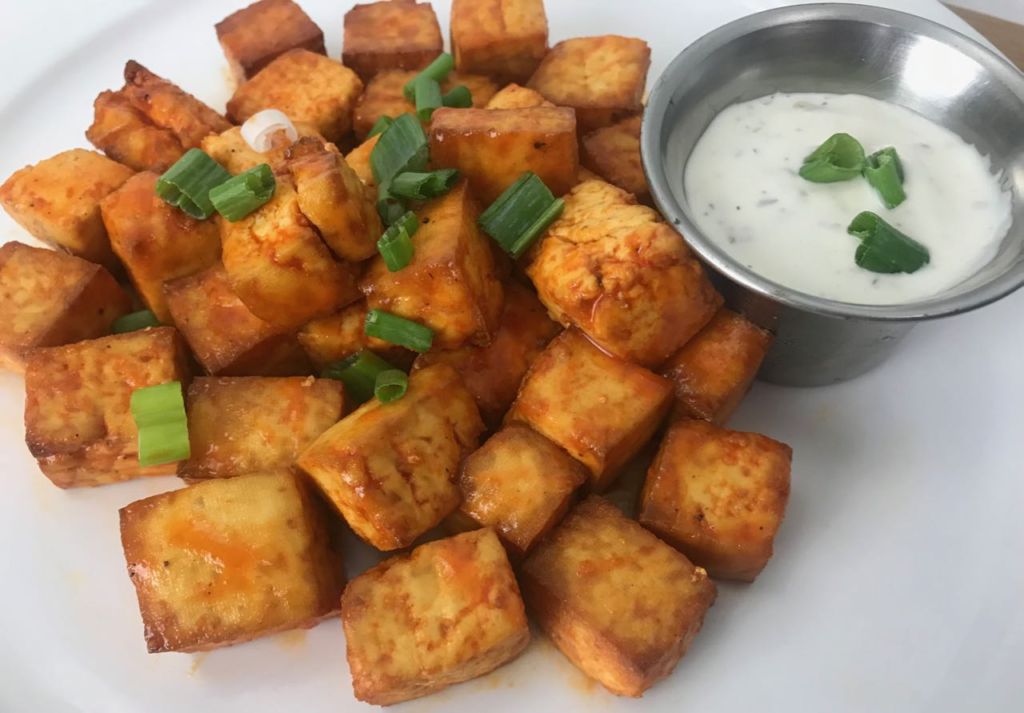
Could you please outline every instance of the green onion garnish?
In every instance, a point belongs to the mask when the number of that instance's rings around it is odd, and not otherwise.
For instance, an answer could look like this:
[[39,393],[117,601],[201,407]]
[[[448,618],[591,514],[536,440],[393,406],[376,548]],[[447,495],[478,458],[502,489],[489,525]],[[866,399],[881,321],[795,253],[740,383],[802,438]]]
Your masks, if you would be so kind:
[[412,259],[415,251],[410,237],[416,232],[419,226],[419,220],[413,212],[408,211],[387,229],[377,243],[377,248],[389,271],[396,272],[407,266]]
[[837,133],[830,137],[820,146],[805,158],[799,172],[800,177],[813,182],[822,183],[845,181],[860,176],[865,164],[865,152],[860,143],[849,134]]
[[481,215],[478,222],[482,229],[495,240],[504,250],[515,258],[520,257],[540,234],[561,214],[565,203],[560,199],[556,199],[540,178],[531,172],[526,172],[498,197],[496,201]]
[[147,328],[160,326],[160,322],[154,313],[149,310],[142,310],[121,316],[114,321],[112,325],[112,333],[119,334],[136,331]]
[[341,381],[344,385],[346,400],[350,400],[356,404],[361,404],[370,399],[374,394],[378,373],[394,370],[394,366],[371,351],[364,350],[329,365],[322,372],[320,376]]
[[442,100],[443,106],[454,108],[468,108],[472,106],[472,97],[470,89],[463,85],[459,85],[443,95]]
[[173,381],[162,384],[135,389],[130,396],[130,410],[138,431],[138,457],[140,465],[144,467],[169,463],[190,458],[190,444],[181,382]]
[[421,122],[425,122],[429,121],[435,109],[442,107],[442,93],[439,85],[437,81],[427,78],[420,78],[415,81],[414,86],[415,105],[417,116]]
[[414,100],[416,90],[415,85],[421,79],[429,79],[439,83],[443,82],[454,67],[454,60],[451,54],[442,52],[438,57],[412,79],[404,85],[403,91],[405,97],[409,102]]
[[218,213],[231,222],[239,221],[269,201],[274,194],[276,183],[272,170],[268,164],[261,164],[231,178],[210,191],[209,196]]
[[373,125],[366,137],[367,140],[386,130],[393,122],[392,118],[388,116],[381,116]]
[[440,169],[430,172],[405,172],[396,176],[389,187],[389,191],[391,195],[413,200],[425,200],[438,197],[448,192],[459,178],[459,172],[455,169]]
[[904,174],[902,163],[894,147],[887,147],[876,152],[867,157],[863,171],[865,177],[870,185],[875,188],[888,208],[892,209],[901,204],[906,198],[906,194],[903,188]]
[[378,186],[377,207],[377,211],[385,226],[389,226],[393,224],[405,214],[406,209],[400,199],[390,194],[390,184],[386,183]]
[[913,273],[930,262],[930,254],[927,248],[901,232],[874,213],[866,211],[857,215],[848,227],[848,232],[862,240],[855,253],[855,262],[861,268],[878,273]]
[[420,122],[412,114],[402,114],[394,120],[390,126],[384,130],[371,152],[370,162],[375,181],[379,187],[388,184],[398,174],[408,171],[422,171],[426,168],[429,156],[427,139]]
[[364,333],[368,336],[377,338],[421,353],[429,350],[432,344],[433,330],[428,327],[396,315],[376,309],[370,309],[367,314],[364,325]]
[[408,385],[408,375],[403,371],[396,369],[390,369],[378,373],[376,379],[374,390],[374,394],[381,403],[390,403],[403,397],[407,391]]
[[166,202],[177,207],[190,216],[197,219],[206,219],[215,211],[209,197],[210,190],[231,178],[231,174],[204,152],[196,148],[191,148],[156,181],[156,194]]

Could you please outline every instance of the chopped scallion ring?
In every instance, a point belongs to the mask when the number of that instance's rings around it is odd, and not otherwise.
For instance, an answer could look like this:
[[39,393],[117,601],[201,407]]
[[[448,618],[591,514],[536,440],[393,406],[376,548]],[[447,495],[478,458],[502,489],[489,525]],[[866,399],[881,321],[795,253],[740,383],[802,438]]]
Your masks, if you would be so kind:
[[374,124],[366,137],[367,140],[385,131],[393,123],[393,119],[388,116],[381,116]]
[[897,207],[906,199],[906,194],[903,188],[904,174],[902,163],[895,148],[887,147],[876,152],[867,157],[863,171],[864,176],[868,182],[880,195],[886,206],[890,209]]
[[371,151],[370,161],[375,181],[379,187],[389,183],[399,173],[409,171],[422,171],[426,168],[429,156],[427,138],[419,121],[412,114],[402,114],[394,120],[390,126],[382,132],[378,141]]
[[421,353],[429,350],[432,344],[433,336],[433,330],[426,326],[393,314],[376,309],[372,309],[368,312],[364,325],[364,334]]
[[442,106],[442,94],[440,86],[437,81],[427,78],[418,78],[414,84],[414,90],[415,104],[417,116],[421,122],[428,122],[433,114],[434,110]]
[[459,85],[443,95],[442,100],[443,106],[453,108],[467,108],[472,107],[472,97],[470,89],[463,85]]
[[402,398],[405,394],[408,388],[408,375],[403,371],[396,369],[390,369],[378,373],[376,379],[374,390],[374,394],[381,403],[389,403]]
[[393,224],[405,214],[406,210],[401,201],[390,193],[390,183],[385,183],[378,186],[377,206],[377,210],[380,217],[385,226],[389,226]]
[[209,197],[216,210],[227,220],[233,222],[239,221],[269,201],[274,194],[276,183],[272,170],[268,164],[262,164],[233,177],[211,190]]
[[344,385],[346,399],[358,404],[364,403],[374,395],[377,377],[378,373],[394,370],[394,366],[371,351],[364,350],[329,365],[322,371],[321,376],[341,381]]
[[865,164],[865,153],[863,147],[855,138],[845,133],[837,133],[830,137],[820,146],[805,158],[799,172],[800,177],[812,182],[825,183],[850,180],[861,175]]
[[389,226],[377,243],[377,248],[389,271],[396,272],[407,266],[412,260],[414,253],[414,247],[410,237],[417,231],[420,222],[414,213],[408,211],[399,219]]
[[874,213],[866,211],[857,215],[848,227],[848,232],[861,240],[855,254],[855,262],[861,268],[878,273],[913,273],[930,262],[930,253],[926,247],[901,232]]
[[504,250],[515,258],[521,257],[534,241],[562,212],[565,203],[560,199],[556,199],[540,178],[531,172],[526,172],[502,194],[480,217],[478,222],[482,229],[496,241]]
[[425,200],[441,196],[449,191],[458,179],[460,173],[455,169],[440,169],[430,172],[405,172],[396,176],[392,182],[389,189],[391,195],[413,200]]
[[231,178],[231,174],[204,152],[196,148],[191,148],[157,180],[155,189],[158,196],[166,202],[180,209],[191,217],[198,219],[206,219],[215,211],[209,197],[210,191]]
[[154,313],[149,310],[142,310],[121,316],[112,323],[112,334],[119,334],[132,332],[147,328],[160,326],[160,322]]
[[174,381],[158,385],[135,389],[130,396],[130,410],[138,431],[138,458],[141,466],[146,467],[184,460],[190,458],[190,446],[186,415],[181,382]]
[[433,80],[439,84],[445,80],[454,67],[454,59],[451,54],[442,52],[441,54],[411,80],[404,85],[403,91],[405,98],[409,101],[413,101],[415,96],[415,85],[417,81],[424,78]]
[[280,131],[284,131],[288,142],[295,142],[298,138],[297,130],[288,117],[281,111],[274,109],[265,109],[254,114],[241,125],[240,134],[250,148],[259,153],[265,153],[273,148],[272,136]]

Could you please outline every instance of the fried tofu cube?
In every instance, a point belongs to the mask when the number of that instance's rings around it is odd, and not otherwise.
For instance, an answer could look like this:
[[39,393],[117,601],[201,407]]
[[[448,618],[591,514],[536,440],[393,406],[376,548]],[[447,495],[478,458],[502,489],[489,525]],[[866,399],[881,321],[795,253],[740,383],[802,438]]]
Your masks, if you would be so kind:
[[484,108],[489,109],[516,109],[540,107],[554,107],[552,103],[548,101],[538,92],[515,83],[510,83],[497,92],[488,102]]
[[556,105],[575,108],[581,134],[609,125],[624,117],[641,111],[648,69],[650,64],[650,48],[643,40],[613,35],[569,39],[561,42],[551,49],[529,81],[528,86],[536,90]]
[[484,428],[473,400],[455,370],[443,364],[413,372],[404,398],[385,405],[373,398],[320,436],[298,457],[297,465],[309,475],[358,536],[382,552],[405,548],[458,507],[461,495],[454,481],[461,459],[475,448]]
[[538,546],[523,565],[520,581],[528,609],[548,637],[576,667],[617,695],[638,697],[673,670],[701,628],[705,614],[715,600],[717,590],[705,571],[624,515],[613,504],[594,495],[575,508],[558,528]]
[[291,467],[300,452],[341,419],[344,405],[342,383],[336,380],[307,377],[199,377],[192,382],[186,394],[191,457],[178,465],[178,475],[188,480],[231,477],[258,471],[272,471]]
[[199,363],[208,373],[218,375],[243,375],[280,376],[309,374],[311,366],[294,333],[273,326],[254,315],[232,290],[222,266],[217,265],[200,273],[166,283],[164,292],[172,320],[181,332]]
[[228,116],[239,125],[259,111],[272,108],[282,111],[293,121],[309,122],[326,139],[332,142],[342,141],[352,128],[352,114],[356,101],[363,90],[363,84],[353,71],[334,60],[323,55],[303,49],[295,49],[280,55],[237,89],[227,105]]
[[163,322],[169,322],[170,315],[162,289],[164,282],[198,272],[220,262],[220,238],[216,222],[197,220],[165,202],[156,193],[157,173],[139,172],[101,202],[101,212],[113,250],[125,266],[132,281],[147,307]]
[[792,451],[789,446],[759,434],[730,431],[701,420],[681,420],[671,426],[648,473],[641,498],[639,521],[716,578],[753,581],[772,555],[774,539],[781,524],[789,494]]
[[[405,98],[403,91],[405,84],[417,76],[418,71],[386,70],[378,74],[367,83],[366,90],[358,100],[353,117],[354,130],[358,140],[364,140],[377,121],[383,116],[394,118],[402,114],[415,112],[415,106]],[[465,86],[470,90],[474,107],[484,107],[499,89],[490,77],[452,72],[441,85],[443,92],[447,92],[457,86]]]
[[114,320],[130,311],[131,300],[105,268],[61,252],[33,247],[13,241],[0,246],[0,367],[22,372],[27,352],[33,348],[63,345],[108,334]]
[[485,424],[491,429],[496,429],[515,398],[519,386],[529,367],[550,341],[561,331],[561,327],[549,318],[545,309],[530,289],[515,282],[509,282],[504,287],[504,306],[499,326],[490,344],[485,346],[466,345],[452,350],[433,349],[419,356],[413,368],[420,368],[438,363],[447,363],[457,370],[476,401]]
[[637,205],[634,197],[608,183],[593,181],[577,185],[566,198],[563,215],[550,226],[526,271],[553,317],[566,325],[574,324],[608,352],[644,366],[655,367],[667,359],[711,320],[723,301],[679,235],[650,207]]
[[721,426],[726,423],[748,390],[772,341],[772,335],[731,310],[723,307],[707,326],[670,358],[661,368],[661,373],[673,382],[678,412],[686,417],[706,420]]
[[417,70],[429,65],[443,50],[443,40],[436,16],[430,3],[420,3],[410,0],[393,0],[356,5],[345,14],[342,62],[356,72],[365,82],[381,71],[390,69]]
[[345,156],[345,161],[370,191],[369,195],[376,198],[377,192],[376,181],[372,170],[371,157],[373,149],[379,140],[379,134],[364,141]]
[[101,485],[144,476],[174,473],[175,463],[142,468],[138,459],[138,433],[130,409],[130,396],[135,389],[175,381],[188,382],[187,356],[176,331],[168,327],[159,327],[64,345],[33,350],[28,356],[25,374],[26,401],[24,414],[27,446],[45,475],[60,488]]
[[610,126],[595,130],[583,137],[581,160],[582,164],[606,181],[632,194],[642,203],[651,204],[651,198],[641,160],[640,147],[640,138],[642,117],[633,115]]
[[[275,174],[287,174],[286,153],[293,143],[283,131],[276,132],[270,136],[271,147],[267,152],[261,153],[251,148],[241,136],[241,127],[235,126],[219,134],[213,134],[204,138],[201,145],[202,149],[230,173],[238,174],[264,163],[269,164]],[[292,122],[300,139],[309,137],[324,140],[313,125],[302,121]],[[327,144],[327,148],[333,148],[332,144]]]
[[198,147],[205,136],[225,131],[231,126],[222,116],[205,104],[167,80],[153,73],[137,62],[131,60],[126,63],[124,72],[125,84],[118,92],[102,92],[94,103],[94,121],[86,133],[87,138],[108,156],[138,171],[147,170],[162,173],[188,149]]
[[578,147],[575,118],[572,109],[557,107],[536,107],[505,110],[440,108],[434,112],[429,131],[431,160],[436,167],[457,168],[468,180],[475,194],[485,206],[490,204],[526,171],[534,172],[556,196],[563,195],[576,184],[578,165]]
[[486,529],[424,544],[407,554],[391,558],[354,579],[344,591],[341,604],[349,664],[356,699],[379,705],[389,705],[431,694],[448,686],[481,676],[512,660],[525,649],[531,637],[520,592],[505,552],[493,531]]
[[547,52],[548,29],[543,0],[453,0],[451,12],[451,44],[457,69],[494,76],[506,81],[524,82],[530,78]]
[[589,468],[591,489],[603,491],[613,481],[619,470],[653,435],[671,403],[671,383],[648,370],[604,353],[575,330],[567,330],[553,340],[532,365],[506,418],[506,423],[521,421],[551,440]]
[[288,167],[296,189],[298,205],[303,215],[315,226],[323,240],[339,258],[353,262],[366,260],[377,253],[377,242],[384,230],[376,207],[374,194],[367,190],[360,178],[337,151],[328,149],[321,140],[310,137],[301,139],[287,150]]
[[434,331],[434,347],[455,348],[467,342],[488,344],[497,328],[503,301],[502,286],[496,275],[495,264],[488,239],[477,227],[478,208],[469,193],[467,183],[463,180],[444,196],[427,202],[418,213],[421,225],[413,236],[414,255],[410,263],[399,272],[390,272],[380,256],[372,261],[361,283],[369,308],[386,311],[431,327]]
[[219,220],[224,267],[234,292],[256,316],[276,326],[294,330],[315,317],[328,315],[359,298],[354,266],[337,261],[302,211],[298,194],[288,181],[278,181],[274,195],[269,202],[239,221]]
[[458,481],[463,500],[458,512],[482,527],[494,527],[514,559],[520,559],[563,518],[571,505],[574,492],[588,479],[585,467],[551,441],[522,424],[510,424],[499,431],[464,460]]
[[16,171],[0,187],[0,204],[13,219],[37,239],[114,271],[120,268],[111,248],[100,212],[100,201],[119,187],[133,175],[130,169],[95,152],[82,149],[72,149]]
[[302,49],[321,54],[326,54],[323,32],[293,0],[260,0],[233,13],[215,25],[216,34],[236,80],[240,83],[250,78],[283,53],[293,49]]
[[121,538],[129,575],[136,590],[149,653],[172,651],[195,652],[238,643],[283,630],[308,627],[337,612],[344,580],[339,557],[331,548],[320,504],[313,499],[300,476],[285,471],[208,481],[134,502],[119,510]]
[[369,349],[389,362],[403,369],[409,368],[415,358],[415,353],[403,348],[365,334],[364,327],[368,309],[365,301],[361,300],[348,306],[334,315],[314,320],[303,326],[298,333],[298,340],[318,369],[345,358],[363,350]]

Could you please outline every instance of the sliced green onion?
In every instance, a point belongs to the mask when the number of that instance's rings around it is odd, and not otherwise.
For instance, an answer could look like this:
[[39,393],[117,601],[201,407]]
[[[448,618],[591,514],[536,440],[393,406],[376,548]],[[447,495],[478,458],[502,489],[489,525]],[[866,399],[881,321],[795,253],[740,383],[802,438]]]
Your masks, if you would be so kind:
[[427,78],[421,78],[416,80],[414,87],[415,104],[417,116],[421,122],[428,122],[433,114],[434,110],[442,106],[442,94],[440,86],[437,81]]
[[156,194],[166,202],[177,207],[190,216],[197,219],[206,219],[215,211],[209,197],[210,191],[231,178],[231,174],[204,152],[196,148],[191,148],[156,181]]
[[531,172],[526,172],[501,194],[498,198],[480,217],[478,222],[482,229],[495,240],[504,250],[515,258],[520,257],[540,234],[561,214],[565,203],[560,199],[556,199],[540,178]]
[[383,132],[371,152],[370,162],[375,181],[379,187],[388,184],[398,174],[408,171],[422,171],[426,168],[429,156],[427,138],[419,121],[412,114],[402,114]]
[[861,144],[849,134],[837,133],[830,137],[820,146],[805,158],[798,175],[809,181],[823,183],[846,181],[860,176],[865,164],[865,153]]
[[414,252],[411,236],[418,230],[419,221],[414,213],[408,211],[387,229],[377,243],[377,248],[389,271],[396,272],[406,267],[413,258]]
[[878,273],[913,273],[930,262],[930,254],[926,247],[901,232],[874,213],[866,211],[857,215],[848,227],[848,232],[862,240],[855,253],[855,262],[861,268]]
[[454,108],[467,108],[472,107],[472,97],[470,89],[464,85],[459,85],[443,95],[442,100],[443,106]]
[[231,178],[210,191],[209,196],[218,213],[231,222],[239,221],[269,201],[275,192],[276,182],[270,165],[263,163]]
[[428,327],[396,315],[376,309],[372,309],[368,312],[364,325],[364,333],[368,336],[373,337],[422,353],[430,349],[433,338],[433,330]]
[[408,375],[403,371],[396,369],[390,369],[378,373],[376,379],[374,390],[374,394],[381,403],[389,403],[402,398],[406,393],[408,386]]
[[136,331],[147,328],[160,326],[160,322],[154,313],[149,310],[142,310],[121,316],[114,321],[112,325],[112,333],[119,334]]
[[378,186],[377,205],[377,211],[385,226],[389,226],[393,224],[405,214],[406,210],[401,200],[391,194],[389,182]]
[[887,147],[876,152],[867,157],[863,171],[865,177],[870,185],[875,188],[888,208],[892,209],[901,204],[906,198],[906,194],[903,188],[904,174],[902,163],[894,147]]
[[341,381],[344,385],[346,399],[358,404],[364,403],[374,395],[376,380],[379,373],[394,370],[394,366],[371,351],[364,350],[354,354],[342,360],[329,364],[322,372],[320,376]]
[[393,119],[388,116],[381,116],[373,125],[366,137],[367,140],[383,132],[393,123]]
[[141,466],[146,467],[184,460],[190,458],[190,446],[186,415],[181,382],[173,381],[163,384],[135,389],[130,396],[130,410],[138,431],[138,458]]
[[454,67],[454,60],[451,54],[442,52],[441,54],[411,80],[405,84],[403,90],[405,98],[409,101],[413,101],[415,94],[415,84],[421,79],[429,79],[439,83],[443,82]]
[[395,177],[389,189],[391,195],[413,200],[425,200],[438,197],[448,192],[459,178],[459,173],[457,169],[441,169],[430,172],[404,172]]

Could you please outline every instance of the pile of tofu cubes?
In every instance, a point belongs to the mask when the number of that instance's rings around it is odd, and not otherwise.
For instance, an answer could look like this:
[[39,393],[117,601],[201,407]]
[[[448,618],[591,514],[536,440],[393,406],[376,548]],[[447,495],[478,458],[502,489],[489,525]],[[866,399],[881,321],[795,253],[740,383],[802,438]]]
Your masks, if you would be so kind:
[[[528,615],[572,663],[616,694],[636,697],[672,671],[695,637],[716,594],[714,578],[753,581],[768,561],[788,497],[791,450],[768,437],[724,428],[769,348],[770,334],[728,308],[678,234],[653,210],[639,159],[639,130],[650,49],[643,40],[612,35],[569,39],[549,48],[543,0],[452,0],[451,42],[456,68],[443,87],[468,86],[475,107],[437,109],[426,127],[433,166],[457,168],[464,179],[450,192],[419,207],[414,258],[405,269],[390,273],[375,250],[380,231],[368,133],[380,117],[414,111],[402,87],[444,49],[441,31],[430,4],[399,0],[357,5],[345,15],[342,62],[326,55],[322,30],[291,0],[261,0],[221,21],[215,30],[239,84],[223,115],[133,60],[127,63],[123,88],[99,93],[87,137],[100,152],[75,148],[18,171],[0,187],[0,202],[16,222],[55,251],[11,241],[0,248],[0,362],[25,374],[25,438],[44,475],[62,488],[100,485],[148,475],[177,474],[189,485],[127,505],[119,512],[125,557],[138,597],[149,652],[199,651],[317,622],[340,613],[356,697],[374,704],[395,704],[486,673],[518,656],[531,639]],[[242,221],[194,220],[155,196],[156,178],[190,148],[201,148],[234,174],[268,162],[278,178],[274,199]],[[564,211],[520,261],[505,256],[478,227],[477,216],[524,171],[534,171],[565,204]],[[141,467],[129,402],[133,390],[173,380],[185,385],[191,457],[165,466]],[[393,403],[351,404],[340,381],[314,377],[324,366],[366,348],[411,372],[407,394]],[[421,355],[363,334],[367,310],[380,309],[431,327],[435,346]],[[300,136],[257,154],[242,138],[238,124],[267,107],[287,113]],[[660,445],[629,515],[601,496],[653,438]],[[341,523],[388,559],[347,582],[332,526]],[[112,322],[142,305],[165,326],[111,335]]]

